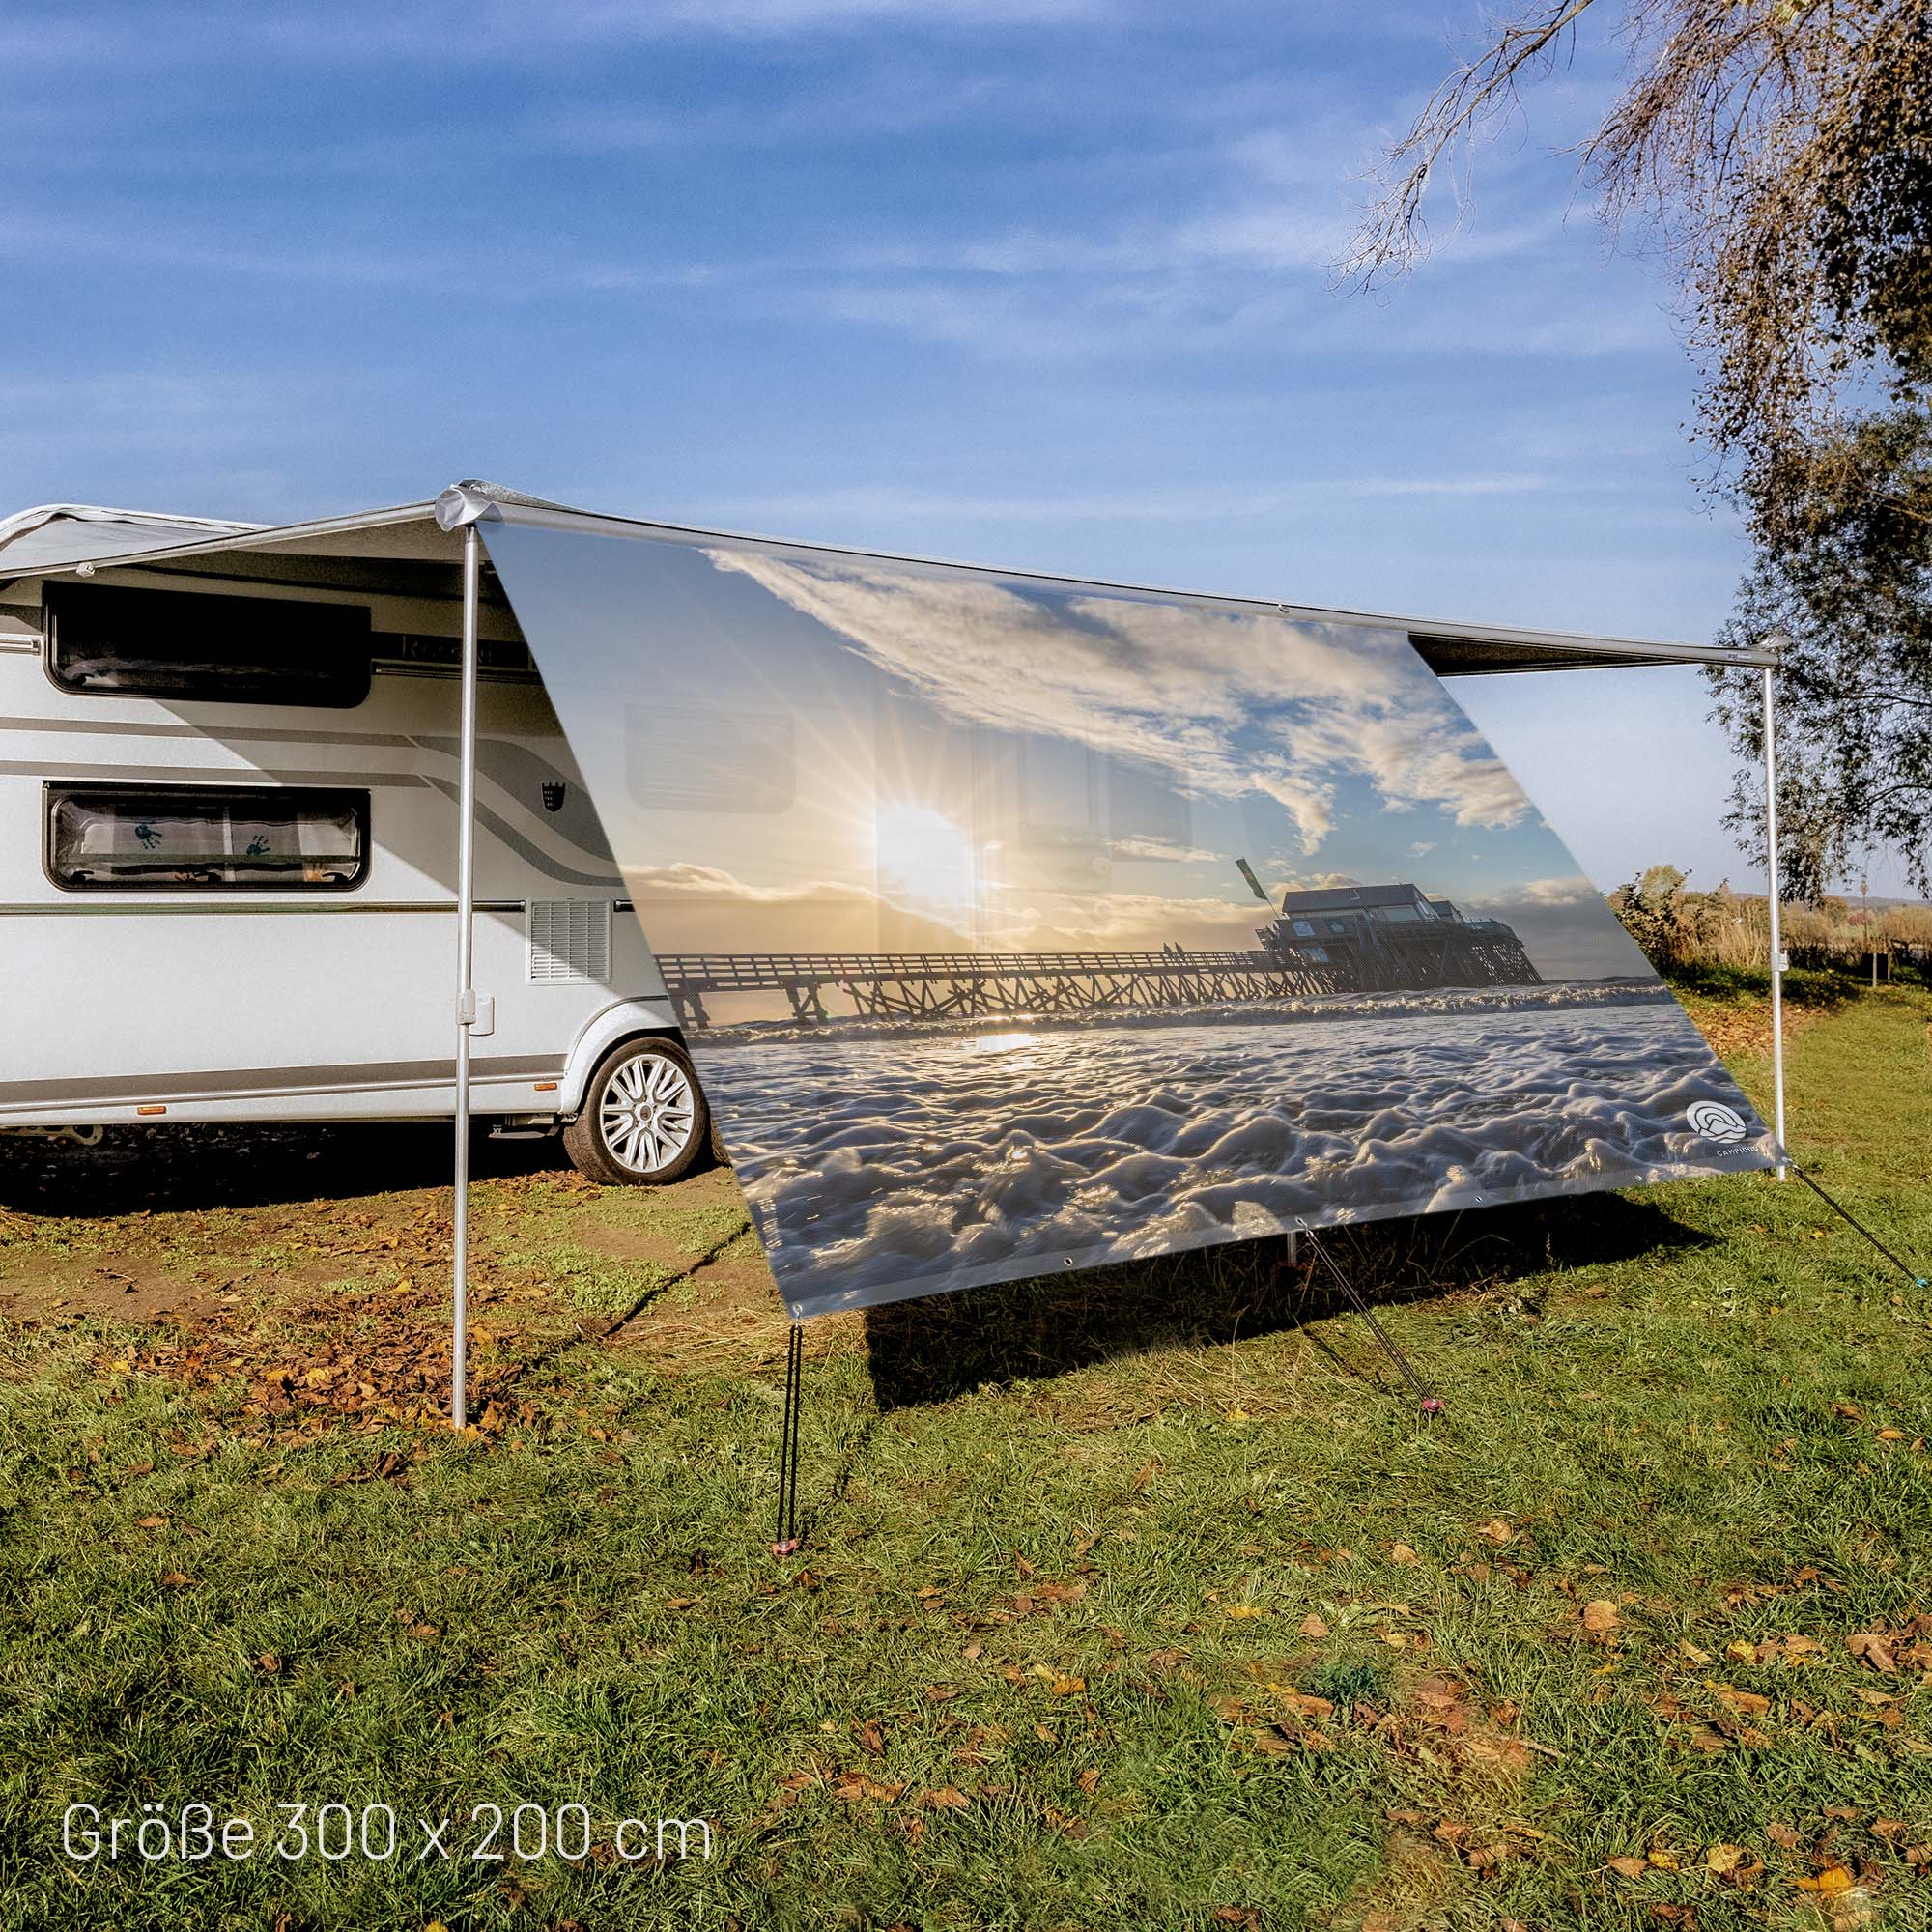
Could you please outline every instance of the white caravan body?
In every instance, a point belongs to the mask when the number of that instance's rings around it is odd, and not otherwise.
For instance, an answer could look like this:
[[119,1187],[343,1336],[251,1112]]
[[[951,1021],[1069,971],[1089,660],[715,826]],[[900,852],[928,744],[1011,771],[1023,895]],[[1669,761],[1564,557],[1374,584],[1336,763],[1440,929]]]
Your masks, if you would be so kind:
[[[0,937],[7,964],[0,1012],[0,1127],[63,1128],[162,1122],[310,1122],[450,1117],[454,1095],[460,598],[455,573],[433,557],[302,559],[237,552],[183,560],[166,575],[115,571],[110,556],[242,534],[242,527],[63,506],[0,521]],[[485,597],[478,709],[475,982],[487,1021],[473,1029],[471,1108],[503,1130],[550,1128],[579,1112],[591,1075],[613,1044],[640,1036],[674,1036],[677,1021],[611,862],[592,805],[506,603]],[[43,589],[81,557],[97,559],[86,585],[187,599],[292,600],[366,611],[370,674],[353,702],[144,694],[107,678],[78,690],[55,681]],[[276,811],[314,796],[355,829],[356,863],[327,875],[299,862],[282,877],[225,868],[207,846],[175,875],[115,869],[116,841],[166,831],[171,802],[236,799],[243,787],[281,793]],[[90,837],[104,841],[101,868],[72,863]]]

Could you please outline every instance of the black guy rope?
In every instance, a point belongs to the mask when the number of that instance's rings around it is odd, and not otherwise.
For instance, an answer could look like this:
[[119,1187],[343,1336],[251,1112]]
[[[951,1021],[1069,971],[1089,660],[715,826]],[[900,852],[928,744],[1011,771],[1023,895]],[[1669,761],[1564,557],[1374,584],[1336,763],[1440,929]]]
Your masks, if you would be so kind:
[[1418,1397],[1423,1414],[1433,1417],[1442,1413],[1445,1405],[1432,1391],[1410,1361],[1384,1329],[1365,1299],[1318,1240],[1313,1231],[1304,1226],[1300,1231],[1318,1259],[1363,1319],[1378,1345],[1399,1369]]
[[1779,1149],[1779,1154],[1784,1165],[1881,1255],[1898,1268],[1915,1287],[1921,1289],[1932,1287],[1932,1280],[1918,1273],[1915,1267],[1903,1260],[1860,1222],[1791,1157],[1787,1150]]
[[785,1558],[799,1550],[801,1540],[797,1532],[796,1506],[800,1444],[800,1413],[802,1403],[802,1324],[794,1320],[789,1334],[779,1478],[776,1531],[771,1548],[773,1555]]

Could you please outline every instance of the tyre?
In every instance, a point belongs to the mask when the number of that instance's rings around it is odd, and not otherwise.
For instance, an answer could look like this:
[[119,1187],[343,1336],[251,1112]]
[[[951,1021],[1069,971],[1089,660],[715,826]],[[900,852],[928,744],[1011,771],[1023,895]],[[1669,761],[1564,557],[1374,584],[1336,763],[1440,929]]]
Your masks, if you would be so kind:
[[670,1040],[646,1037],[623,1042],[609,1053],[591,1077],[581,1113],[562,1129],[565,1150],[573,1164],[589,1179],[604,1184],[653,1185],[678,1180],[710,1156],[712,1139],[709,1111],[687,1055]]

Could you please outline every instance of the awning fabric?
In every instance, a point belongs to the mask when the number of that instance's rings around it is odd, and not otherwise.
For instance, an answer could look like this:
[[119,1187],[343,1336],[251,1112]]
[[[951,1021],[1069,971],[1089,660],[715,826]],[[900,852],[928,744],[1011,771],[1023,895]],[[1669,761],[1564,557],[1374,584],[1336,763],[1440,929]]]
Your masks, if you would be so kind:
[[1463,1208],[1772,1164],[1770,1137],[1743,1094],[1401,625],[586,519],[498,499],[478,526],[592,794],[789,1308],[801,1316],[1339,1222]]

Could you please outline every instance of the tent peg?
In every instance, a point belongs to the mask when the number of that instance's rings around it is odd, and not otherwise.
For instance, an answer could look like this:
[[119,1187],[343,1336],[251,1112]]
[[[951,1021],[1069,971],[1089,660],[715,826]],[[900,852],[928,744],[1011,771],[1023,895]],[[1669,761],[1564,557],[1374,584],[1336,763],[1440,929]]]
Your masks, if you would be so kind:
[[771,1548],[773,1556],[782,1558],[795,1554],[803,1544],[797,1528],[796,1512],[800,1420],[802,1402],[802,1322],[792,1321],[788,1345],[779,1479],[776,1532]]
[[1352,1282],[1340,1268],[1316,1236],[1315,1232],[1302,1223],[1300,1229],[1317,1258],[1365,1321],[1378,1345],[1407,1381],[1419,1400],[1420,1411],[1425,1418],[1433,1420],[1444,1413],[1445,1406],[1420,1376],[1411,1362],[1388,1334]]

